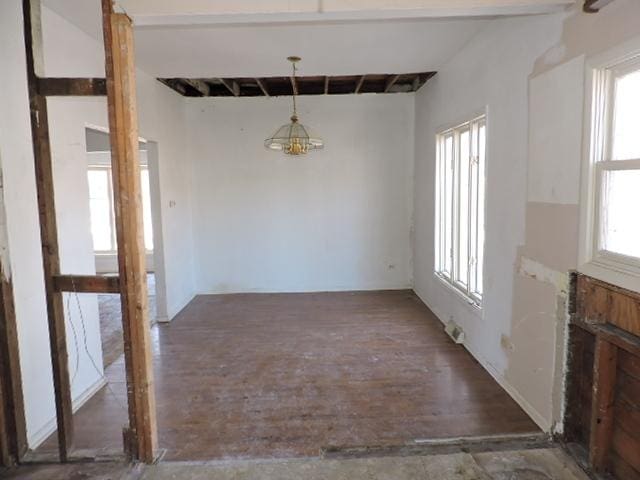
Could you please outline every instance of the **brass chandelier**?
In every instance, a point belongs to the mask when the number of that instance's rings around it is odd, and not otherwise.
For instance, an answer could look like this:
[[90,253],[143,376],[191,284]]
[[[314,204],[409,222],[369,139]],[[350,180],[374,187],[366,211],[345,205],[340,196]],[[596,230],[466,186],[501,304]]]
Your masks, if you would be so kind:
[[299,155],[308,153],[308,151],[316,149],[322,149],[324,145],[322,139],[312,135],[310,129],[299,122],[296,107],[297,86],[296,81],[296,65],[302,58],[295,56],[291,56],[287,58],[292,64],[292,75],[291,80],[293,91],[293,111],[290,119],[290,123],[283,125],[270,137],[264,141],[265,147],[271,150],[282,151],[288,155]]

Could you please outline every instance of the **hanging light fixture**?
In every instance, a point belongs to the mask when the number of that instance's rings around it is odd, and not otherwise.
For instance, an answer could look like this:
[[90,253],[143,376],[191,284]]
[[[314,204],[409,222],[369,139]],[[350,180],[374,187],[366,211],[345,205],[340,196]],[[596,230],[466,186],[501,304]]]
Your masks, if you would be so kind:
[[297,89],[296,78],[296,64],[302,59],[299,57],[291,56],[287,58],[292,64],[292,75],[291,80],[293,92],[293,112],[289,123],[282,126],[269,138],[264,141],[265,147],[272,150],[281,151],[289,155],[299,155],[308,153],[309,150],[322,149],[324,145],[322,139],[312,135],[309,128],[300,123],[297,115],[296,104]]

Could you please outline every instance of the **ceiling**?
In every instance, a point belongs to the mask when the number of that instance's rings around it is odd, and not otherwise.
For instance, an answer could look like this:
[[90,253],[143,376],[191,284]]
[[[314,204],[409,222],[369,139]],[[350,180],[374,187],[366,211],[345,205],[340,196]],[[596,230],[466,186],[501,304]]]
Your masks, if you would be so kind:
[[[530,14],[545,13],[564,8],[575,0],[238,0],[232,1],[196,0],[116,0],[117,8],[126,11],[134,20],[137,62],[142,69],[153,76],[165,78],[270,77],[288,75],[290,66],[285,59],[289,54],[303,57],[298,73],[309,76],[379,74],[436,71],[497,15]],[[43,0],[44,4],[95,38],[101,37],[100,0]]]
[[423,73],[369,75],[337,76],[296,76],[295,81],[293,77],[219,78],[188,79],[182,78],[168,78],[159,80],[182,95],[191,97],[248,96],[279,96],[297,94],[302,95],[333,95],[371,93],[400,93],[415,92],[425,84],[436,72],[421,72]]

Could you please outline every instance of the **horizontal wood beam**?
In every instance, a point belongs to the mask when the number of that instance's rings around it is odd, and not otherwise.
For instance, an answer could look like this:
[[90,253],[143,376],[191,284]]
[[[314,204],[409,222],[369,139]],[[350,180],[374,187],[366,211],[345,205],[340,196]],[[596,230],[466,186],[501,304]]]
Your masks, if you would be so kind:
[[580,328],[609,342],[617,347],[626,351],[632,355],[636,356],[640,356],[640,339],[636,336],[629,333],[615,326],[607,324],[597,324],[578,319],[573,319],[570,324]]
[[56,291],[61,292],[94,293],[105,293],[120,294],[120,280],[118,276],[82,275],[58,275],[54,277],[54,287]]
[[37,78],[37,89],[39,94],[45,96],[106,96],[106,80],[103,78]]

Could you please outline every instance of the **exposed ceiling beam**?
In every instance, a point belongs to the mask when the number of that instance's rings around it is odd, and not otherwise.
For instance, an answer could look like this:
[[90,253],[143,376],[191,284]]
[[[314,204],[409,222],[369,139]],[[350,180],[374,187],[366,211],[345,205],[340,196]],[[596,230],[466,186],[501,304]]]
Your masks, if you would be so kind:
[[210,96],[210,88],[208,84],[204,81],[199,79],[184,79],[184,82],[199,92],[203,96]]
[[387,80],[385,86],[384,93],[387,93],[396,82],[400,76],[401,75],[391,75]]
[[256,83],[257,83],[264,95],[264,96],[268,97],[270,96],[269,92],[266,87],[265,83],[259,78],[255,78]]
[[287,76],[244,78],[229,77],[223,78],[218,77],[210,78],[159,78],[158,80],[184,96],[204,96],[213,97],[234,95],[234,97],[281,96],[288,96],[294,93],[301,95],[338,95],[368,93],[403,93],[416,91],[430,79],[436,72],[429,71],[420,73],[378,74],[365,74],[341,76]]
[[238,83],[236,81],[232,80],[228,80],[221,78],[219,78],[219,80],[223,86],[224,85],[234,96],[238,97],[240,94],[240,87]]

